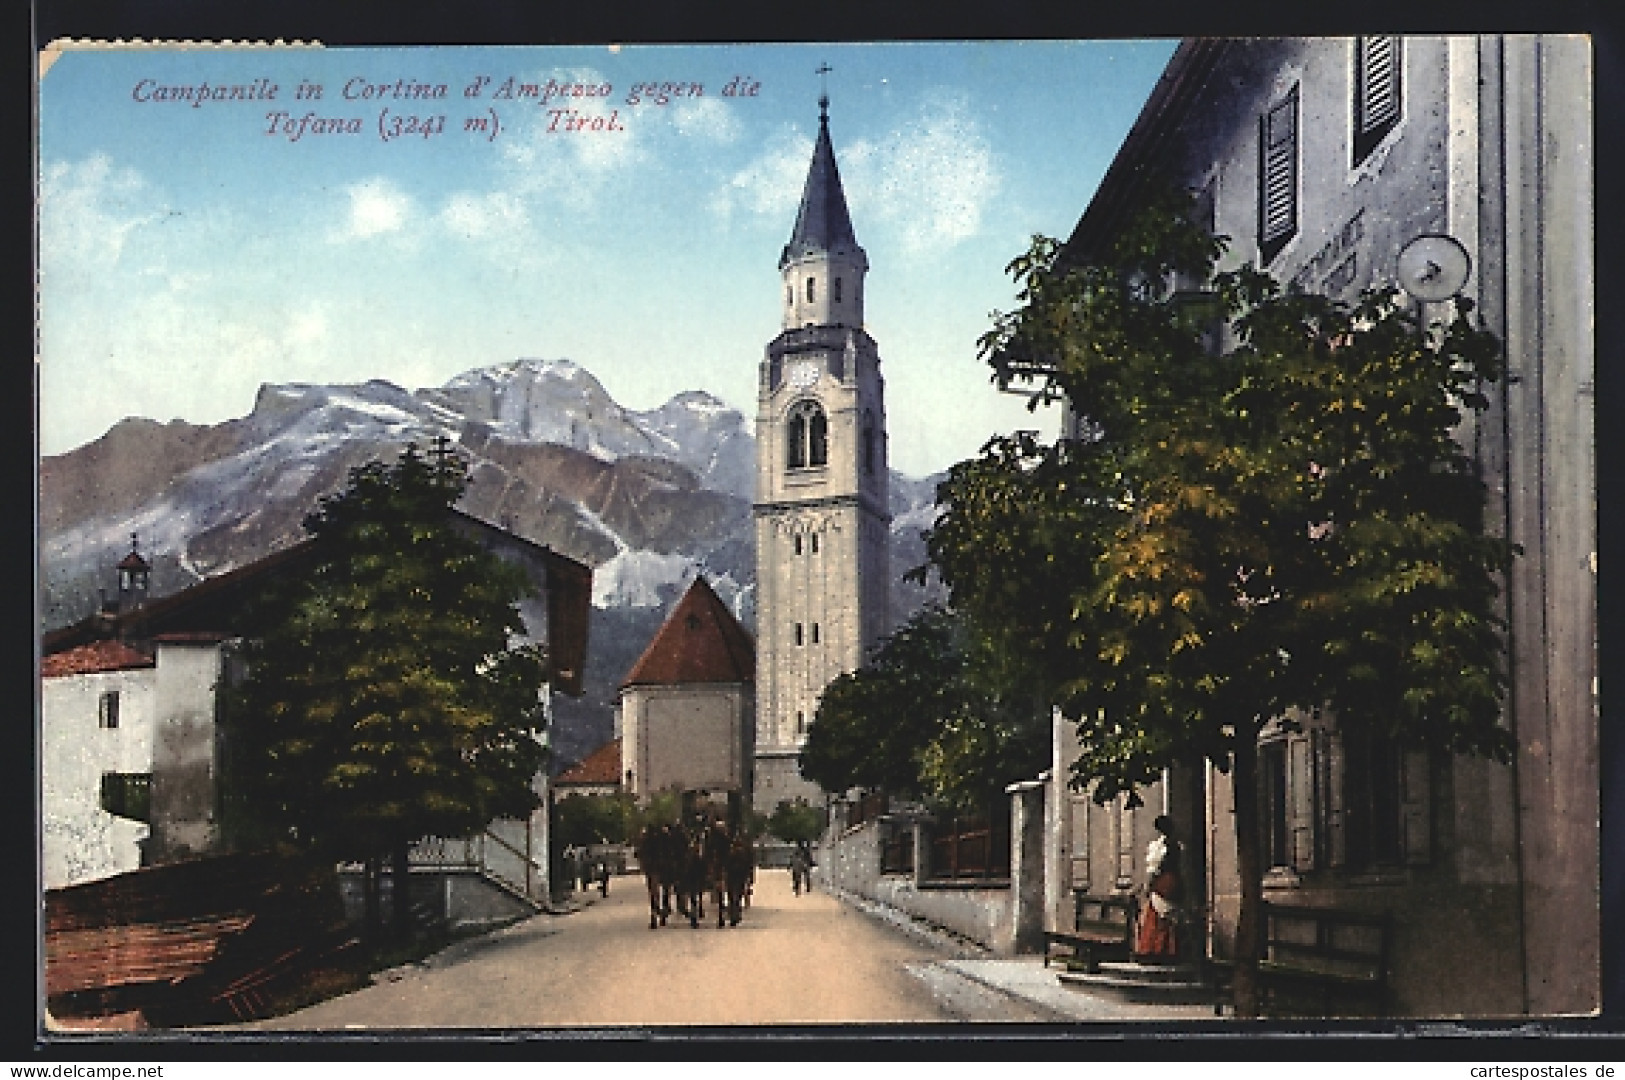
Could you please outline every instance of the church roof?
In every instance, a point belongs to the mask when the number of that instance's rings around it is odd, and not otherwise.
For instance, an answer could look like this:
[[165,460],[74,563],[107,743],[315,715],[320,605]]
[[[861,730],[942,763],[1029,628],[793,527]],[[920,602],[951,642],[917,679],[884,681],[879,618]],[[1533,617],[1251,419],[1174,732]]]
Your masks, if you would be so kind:
[[151,656],[136,650],[116,640],[102,640],[41,657],[41,678],[49,678],[153,667],[155,662]]
[[576,765],[561,773],[555,780],[555,785],[618,785],[621,781],[622,742],[618,737],[601,746]]
[[622,687],[637,685],[680,685],[698,683],[745,683],[754,681],[755,653],[754,642],[701,575],[681,598],[624,681]]
[[793,233],[781,256],[781,269],[797,258],[812,254],[858,249],[828,129],[827,99],[821,99],[819,130]]

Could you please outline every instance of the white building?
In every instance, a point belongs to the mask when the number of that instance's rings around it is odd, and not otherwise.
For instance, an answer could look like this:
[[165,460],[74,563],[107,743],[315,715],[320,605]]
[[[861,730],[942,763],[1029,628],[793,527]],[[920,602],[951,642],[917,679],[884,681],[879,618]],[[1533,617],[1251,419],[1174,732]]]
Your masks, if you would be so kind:
[[641,799],[662,791],[722,793],[735,792],[743,800],[749,799],[755,724],[755,643],[703,577],[696,577],[626,677],[617,704],[618,744],[624,789]]
[[115,641],[99,641],[46,657],[42,664],[41,831],[43,877],[45,888],[59,888],[135,869],[142,864],[141,850],[150,833],[150,791],[157,666],[154,658]]

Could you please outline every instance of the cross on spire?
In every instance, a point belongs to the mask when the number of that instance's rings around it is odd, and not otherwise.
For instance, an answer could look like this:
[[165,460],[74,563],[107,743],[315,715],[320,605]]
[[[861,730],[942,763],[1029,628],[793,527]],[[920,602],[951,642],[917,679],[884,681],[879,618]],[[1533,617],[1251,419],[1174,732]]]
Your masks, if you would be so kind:
[[819,102],[821,123],[827,121],[828,98],[827,89],[827,74],[833,70],[825,61],[816,69],[816,73],[820,75],[821,85],[821,90]]

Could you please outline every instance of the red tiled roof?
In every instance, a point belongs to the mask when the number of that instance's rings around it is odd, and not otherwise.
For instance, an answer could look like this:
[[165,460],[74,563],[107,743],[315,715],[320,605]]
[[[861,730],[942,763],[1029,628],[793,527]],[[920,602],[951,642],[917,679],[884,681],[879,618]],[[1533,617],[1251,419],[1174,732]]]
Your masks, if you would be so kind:
[[622,741],[617,738],[601,746],[582,761],[559,775],[555,781],[555,785],[617,785],[621,783]]
[[154,658],[115,640],[103,640],[41,657],[41,676],[46,678],[134,669],[154,666]]
[[754,681],[754,642],[703,578],[697,576],[624,681],[622,685],[681,685],[695,683],[745,683]]

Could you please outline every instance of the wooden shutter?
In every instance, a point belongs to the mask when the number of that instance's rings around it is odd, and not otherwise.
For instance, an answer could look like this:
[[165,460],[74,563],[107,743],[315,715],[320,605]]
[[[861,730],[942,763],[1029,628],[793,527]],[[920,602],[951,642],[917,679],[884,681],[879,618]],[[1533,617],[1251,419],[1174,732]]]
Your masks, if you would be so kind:
[[1341,734],[1323,733],[1325,756],[1325,780],[1324,785],[1326,813],[1325,817],[1326,835],[1325,851],[1328,866],[1343,867],[1347,862],[1347,836],[1346,832],[1347,802],[1345,788],[1347,781],[1347,755]]
[[1400,793],[1401,837],[1405,861],[1409,865],[1425,864],[1431,861],[1430,756],[1426,750],[1407,750],[1402,752],[1400,762]]
[[1070,881],[1073,888],[1087,890],[1090,885],[1090,797],[1086,795],[1069,795],[1070,809],[1070,835],[1069,840],[1071,871]]
[[1289,858],[1292,866],[1300,872],[1316,868],[1316,776],[1314,744],[1311,734],[1299,732],[1289,736],[1287,742]]
[[[1359,37],[1358,45],[1355,112],[1357,137],[1369,138],[1371,145],[1397,123],[1401,110],[1400,81],[1401,64],[1400,39],[1394,36]],[[1365,156],[1357,148],[1357,159]]]
[[1128,806],[1128,795],[1119,795],[1115,803],[1117,822],[1117,880],[1119,885],[1128,885],[1134,882],[1135,858],[1134,846],[1135,834],[1134,824],[1135,811]]
[[1295,86],[1283,101],[1266,112],[1261,123],[1261,149],[1259,239],[1262,257],[1266,261],[1272,259],[1298,230],[1298,90]]

